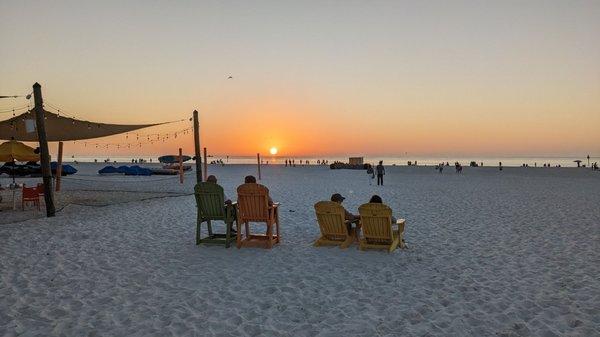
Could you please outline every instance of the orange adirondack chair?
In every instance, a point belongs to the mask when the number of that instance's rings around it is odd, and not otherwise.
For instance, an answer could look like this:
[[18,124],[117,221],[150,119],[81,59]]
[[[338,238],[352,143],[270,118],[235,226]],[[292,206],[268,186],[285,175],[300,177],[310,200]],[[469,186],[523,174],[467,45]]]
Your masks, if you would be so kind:
[[[22,210],[24,210],[25,204],[31,202],[36,206],[39,212],[40,208],[40,190],[38,186],[29,188],[24,186],[23,184],[22,191]],[[43,195],[43,187],[41,190],[41,194]]]
[[[271,249],[274,244],[280,243],[280,230],[278,212],[278,203],[269,204],[269,191],[267,187],[256,183],[246,183],[241,185],[237,188],[238,198],[237,203],[238,207],[237,236],[237,247],[257,246]],[[254,234],[250,233],[250,222],[265,223],[267,228],[266,234]],[[241,224],[245,225],[245,236],[242,238]],[[276,234],[273,233],[273,227],[275,224]]]

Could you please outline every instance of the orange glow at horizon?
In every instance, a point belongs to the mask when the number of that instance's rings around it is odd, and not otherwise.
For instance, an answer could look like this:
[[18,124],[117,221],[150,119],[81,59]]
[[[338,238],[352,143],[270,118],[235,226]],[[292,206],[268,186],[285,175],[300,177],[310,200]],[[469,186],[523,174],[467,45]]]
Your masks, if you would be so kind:
[[[27,95],[33,83],[41,83],[44,101],[82,120],[122,124],[156,123],[182,119],[186,121],[144,129],[131,134],[150,135],[172,133],[192,126],[189,120],[194,109],[200,112],[200,145],[216,156],[243,156],[268,155],[272,146],[278,148],[278,157],[382,156],[600,156],[600,43],[600,2],[509,3],[385,2],[317,3],[295,2],[249,3],[153,3],[152,7],[134,2],[84,2],[76,6],[58,2],[11,2],[2,3],[0,82],[0,95]],[[190,132],[165,139],[139,139],[145,145],[123,135],[85,141],[65,142],[65,157],[143,157],[177,153],[180,147],[187,154],[194,154],[194,136]],[[0,100],[0,121],[11,117],[10,108],[29,104],[24,98]],[[32,46],[44,53],[32,53]],[[56,144],[49,144],[55,154]]]

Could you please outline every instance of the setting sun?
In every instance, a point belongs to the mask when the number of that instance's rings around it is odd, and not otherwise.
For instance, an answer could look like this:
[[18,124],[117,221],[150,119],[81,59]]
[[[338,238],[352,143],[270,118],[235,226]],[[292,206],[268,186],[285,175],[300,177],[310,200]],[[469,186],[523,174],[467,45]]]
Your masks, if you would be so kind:
[[271,147],[270,150],[270,154],[272,155],[276,155],[278,153],[278,149],[275,147]]

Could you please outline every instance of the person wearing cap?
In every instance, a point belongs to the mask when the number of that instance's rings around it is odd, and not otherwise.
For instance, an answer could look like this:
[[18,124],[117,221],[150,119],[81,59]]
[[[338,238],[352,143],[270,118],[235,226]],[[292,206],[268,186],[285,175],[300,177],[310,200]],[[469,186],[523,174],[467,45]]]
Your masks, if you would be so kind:
[[[352,223],[356,223],[360,220],[360,216],[356,215],[353,214],[349,212],[344,208],[345,214],[345,219],[347,223],[348,229],[349,230],[351,229],[352,225]],[[345,199],[342,195],[338,193],[334,193],[331,197],[330,200],[337,203],[341,205],[342,203]]]

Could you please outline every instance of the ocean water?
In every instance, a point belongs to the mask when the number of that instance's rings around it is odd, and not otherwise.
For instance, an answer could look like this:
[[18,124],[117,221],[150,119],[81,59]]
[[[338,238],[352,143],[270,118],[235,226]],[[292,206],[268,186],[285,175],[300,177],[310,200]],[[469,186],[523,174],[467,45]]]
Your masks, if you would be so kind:
[[[498,166],[500,161],[504,167],[528,165],[530,167],[543,167],[544,164],[549,164],[554,167],[559,165],[562,167],[577,167],[575,160],[581,160],[581,164],[587,166],[587,159],[585,156],[579,157],[484,157],[480,156],[464,157],[441,156],[431,157],[422,156],[382,157],[368,157],[364,157],[364,162],[375,164],[382,159],[385,165],[407,165],[410,160],[414,165],[415,161],[419,166],[433,166],[443,162],[452,165],[457,161],[464,166],[468,166],[471,161],[475,161],[478,165],[489,166]],[[265,156],[261,158],[264,164],[279,164],[284,165],[286,159],[293,159],[297,165],[301,164],[306,164],[306,160],[311,165],[316,165],[318,161],[326,160],[330,163],[337,161],[348,162],[348,157],[333,156],[313,157],[295,157]],[[64,161],[69,162],[77,161],[82,162],[105,162],[130,163],[135,159],[142,159],[147,162],[158,163],[158,155],[150,156],[134,156],[126,157],[122,156],[108,157],[74,156],[70,158],[65,158]],[[221,160],[226,164],[256,164],[258,159],[254,156],[219,156],[215,155],[207,158],[209,163],[215,160]],[[590,157],[590,163],[596,162],[600,162],[600,157]]]

